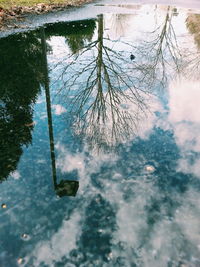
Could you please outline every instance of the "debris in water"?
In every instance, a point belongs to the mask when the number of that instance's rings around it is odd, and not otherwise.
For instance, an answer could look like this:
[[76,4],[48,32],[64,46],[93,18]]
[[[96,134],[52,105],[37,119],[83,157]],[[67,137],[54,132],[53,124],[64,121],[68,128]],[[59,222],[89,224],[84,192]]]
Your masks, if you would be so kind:
[[30,127],[35,125],[35,122],[30,122],[32,123],[25,124],[25,126]]
[[135,58],[135,57],[132,53],[130,56],[131,61],[132,60],[136,59]]
[[8,208],[6,207],[8,206],[4,203],[0,206],[4,209]]
[[22,239],[27,241],[28,239],[29,241],[29,235],[25,233],[21,235],[21,237]]
[[18,258],[17,261],[18,264],[22,264],[24,262],[23,258]]
[[145,168],[146,171],[149,172],[154,172],[155,170],[154,166],[150,165],[146,165]]

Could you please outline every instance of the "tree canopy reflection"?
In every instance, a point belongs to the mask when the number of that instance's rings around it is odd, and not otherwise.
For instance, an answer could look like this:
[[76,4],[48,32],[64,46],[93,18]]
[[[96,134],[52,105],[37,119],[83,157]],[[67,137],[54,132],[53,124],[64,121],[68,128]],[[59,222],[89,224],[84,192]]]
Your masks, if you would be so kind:
[[66,22],[62,22],[50,25],[45,29],[45,34],[47,39],[51,37],[52,36],[61,36],[65,37],[66,41],[66,42],[69,46],[72,53],[76,53],[81,49],[89,42],[91,41],[93,36],[96,24],[95,23],[95,19],[92,19],[88,20],[80,21]]
[[20,34],[6,38],[0,39],[0,50],[1,54],[0,67],[0,76],[1,78],[0,89],[0,167],[1,165],[0,181],[6,179],[11,172],[15,171],[22,152],[22,146],[30,144],[32,139],[31,132],[33,128],[33,105],[35,102],[40,91],[40,84],[43,83],[43,79],[41,55],[41,44],[38,38],[38,32],[33,32]]
[[200,57],[200,15],[198,14],[191,14],[187,17],[186,24],[188,29],[191,34],[193,35],[195,43],[197,48],[197,52],[191,51],[188,54],[188,58],[186,63],[187,65],[186,71],[189,75],[198,79],[199,79],[199,75]]

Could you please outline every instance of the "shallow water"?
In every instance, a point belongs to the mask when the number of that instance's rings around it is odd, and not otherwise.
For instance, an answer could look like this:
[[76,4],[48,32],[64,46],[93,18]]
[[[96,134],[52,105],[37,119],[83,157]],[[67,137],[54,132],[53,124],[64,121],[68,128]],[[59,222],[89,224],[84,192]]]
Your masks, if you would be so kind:
[[83,267],[96,266],[163,266],[200,266],[200,135],[200,87],[199,82],[200,42],[200,15],[191,13],[186,9],[153,5],[129,5],[126,9],[130,9],[132,14],[106,13],[89,20],[50,24],[33,31],[13,35],[0,39],[0,148],[0,204],[0,266],[6,267],[25,266],[79,266]]

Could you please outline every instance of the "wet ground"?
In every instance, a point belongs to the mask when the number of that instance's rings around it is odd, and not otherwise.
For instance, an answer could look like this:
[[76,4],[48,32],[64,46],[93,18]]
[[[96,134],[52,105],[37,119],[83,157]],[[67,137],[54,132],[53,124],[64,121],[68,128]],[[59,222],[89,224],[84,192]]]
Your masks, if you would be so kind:
[[[110,6],[101,14],[100,10],[92,15],[91,10],[78,20],[78,14],[75,22],[69,15],[69,20],[46,24],[30,31],[16,33],[0,39],[0,148],[0,266],[6,267],[25,266],[79,266],[83,267],[96,266],[122,266],[161,267],[200,266],[200,136],[200,87],[199,82],[200,42],[200,16],[194,1],[190,10],[182,6],[134,5]],[[93,11],[102,8],[95,3]]]
[[187,9],[187,13],[200,13],[200,2],[197,0],[150,0],[138,0],[133,2],[132,0],[123,0],[123,2],[120,0],[103,0],[99,1],[92,1],[92,3],[88,4],[78,7],[70,8],[63,11],[53,12],[38,15],[34,14],[29,14],[22,16],[22,20],[15,21],[13,28],[13,23],[2,31],[0,31],[0,37],[4,37],[14,33],[20,32],[24,32],[26,30],[34,29],[48,23],[53,23],[71,21],[86,19],[90,19],[95,17],[100,14],[106,14],[104,13],[113,14],[135,14],[135,7],[138,5],[165,5],[169,5],[180,8]]

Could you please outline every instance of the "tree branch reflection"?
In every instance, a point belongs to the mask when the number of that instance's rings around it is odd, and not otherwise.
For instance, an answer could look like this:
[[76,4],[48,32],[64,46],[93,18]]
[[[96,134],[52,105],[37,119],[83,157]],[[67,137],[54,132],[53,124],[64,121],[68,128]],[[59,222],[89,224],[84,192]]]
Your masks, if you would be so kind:
[[[75,133],[86,137],[92,147],[96,145],[98,146],[111,147],[120,142],[126,141],[137,133],[139,121],[145,117],[149,111],[147,101],[149,97],[153,92],[153,87],[160,85],[165,85],[167,81],[167,69],[170,66],[178,72],[180,69],[180,60],[181,54],[177,43],[176,36],[172,23],[173,12],[168,7],[164,23],[152,32],[153,40],[147,41],[142,41],[139,45],[121,41],[112,40],[104,37],[104,26],[103,15],[99,15],[97,21],[97,38],[93,40],[77,53],[70,55],[62,62],[58,63],[56,67],[60,70],[60,78],[62,85],[57,94],[62,96],[62,101],[66,102],[73,116]],[[130,61],[130,51],[134,51],[138,61]]]
[[[103,16],[101,15],[97,19],[98,33],[97,39],[89,44],[78,54],[74,54],[67,59],[69,63],[64,68],[61,75],[63,85],[59,93],[66,94],[65,102],[71,93],[73,94],[73,98],[69,104],[71,111],[75,116],[75,120],[74,124],[76,133],[85,135],[92,145],[108,144],[112,145],[119,141],[126,138],[136,130],[136,122],[139,118],[139,110],[144,112],[147,106],[144,102],[144,96],[148,92],[139,85],[140,81],[136,75],[132,77],[133,71],[133,64],[130,62],[129,53],[125,51],[116,51],[110,47],[110,43],[114,45],[112,41],[103,37]],[[134,106],[131,114],[128,107]],[[75,94],[72,93],[75,89]]]
[[156,29],[150,33],[150,40],[144,41],[142,43],[138,48],[138,52],[140,55],[141,59],[144,59],[143,66],[145,73],[150,81],[151,84],[155,84],[156,79],[159,84],[165,87],[167,84],[170,72],[180,73],[182,66],[182,56],[178,42],[176,32],[174,27],[173,22],[174,11],[170,6],[168,6],[165,17],[162,23],[158,27],[156,24]]

